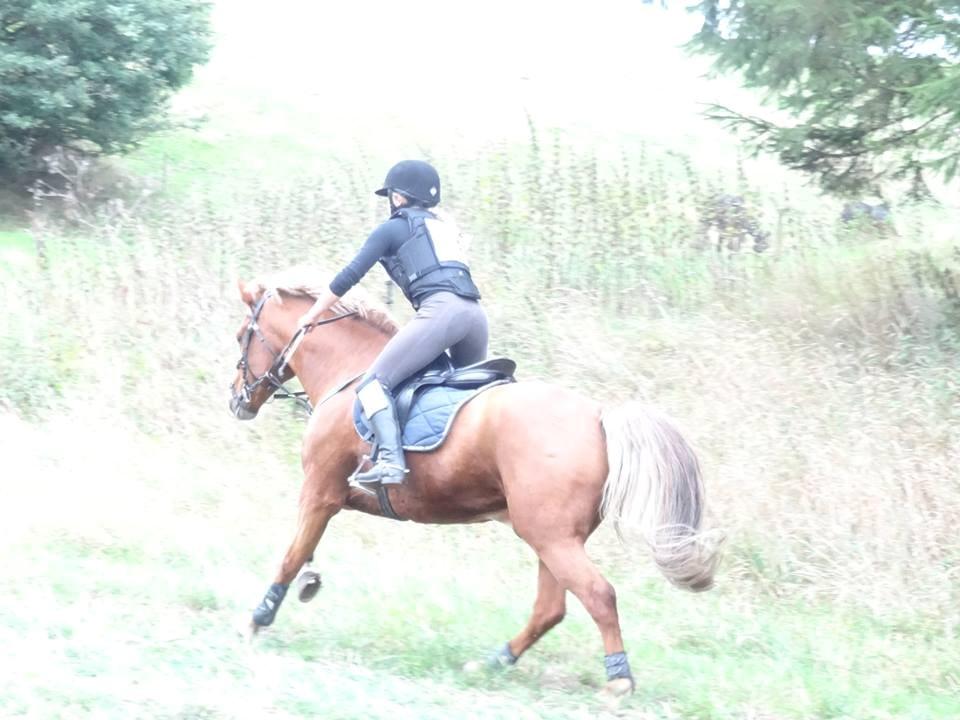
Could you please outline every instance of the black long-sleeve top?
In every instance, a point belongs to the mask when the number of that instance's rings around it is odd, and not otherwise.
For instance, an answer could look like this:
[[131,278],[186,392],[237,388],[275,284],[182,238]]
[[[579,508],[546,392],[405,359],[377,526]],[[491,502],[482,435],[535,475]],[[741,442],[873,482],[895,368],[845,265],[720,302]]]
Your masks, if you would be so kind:
[[373,230],[355,257],[338,273],[330,284],[329,289],[340,298],[360,281],[365,275],[381,258],[395,254],[401,245],[409,239],[409,229],[407,221],[400,217],[392,217]]

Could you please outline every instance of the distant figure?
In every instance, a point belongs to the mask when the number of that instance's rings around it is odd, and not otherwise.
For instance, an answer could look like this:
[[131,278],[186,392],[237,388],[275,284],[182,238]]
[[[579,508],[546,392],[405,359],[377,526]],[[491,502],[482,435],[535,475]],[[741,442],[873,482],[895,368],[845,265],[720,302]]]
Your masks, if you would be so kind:
[[849,202],[844,205],[841,215],[841,218],[844,223],[849,223],[860,218],[868,218],[878,224],[886,222],[889,218],[890,214],[890,207],[884,202],[875,205],[860,201],[855,202]]
[[861,237],[880,238],[893,236],[897,234],[890,208],[885,201],[873,204],[862,201],[851,201],[844,205],[841,214],[841,221],[848,229]]
[[701,208],[701,230],[707,245],[712,247],[718,252],[726,251],[737,252],[749,245],[754,252],[759,253],[769,248],[769,233],[762,230],[755,216],[746,206],[745,199],[740,195],[718,194],[708,199]]

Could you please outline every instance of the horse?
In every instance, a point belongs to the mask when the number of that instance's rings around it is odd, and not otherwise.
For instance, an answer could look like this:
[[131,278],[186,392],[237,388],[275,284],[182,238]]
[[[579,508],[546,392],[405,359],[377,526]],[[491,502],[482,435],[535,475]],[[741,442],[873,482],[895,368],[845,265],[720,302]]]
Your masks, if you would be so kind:
[[[696,593],[711,588],[719,557],[719,544],[702,528],[705,498],[701,470],[695,453],[671,419],[654,407],[631,401],[609,408],[572,390],[540,381],[522,381],[494,386],[476,395],[460,410],[443,445],[433,451],[407,454],[409,472],[405,484],[388,487],[390,504],[399,518],[421,523],[471,523],[495,520],[506,523],[538,556],[538,589],[532,614],[525,627],[490,658],[491,665],[512,665],[565,616],[567,590],[582,603],[599,629],[605,653],[606,692],[618,696],[634,691],[634,682],[621,637],[615,590],[585,552],[585,542],[605,517],[613,522],[621,541],[638,536],[667,580]],[[236,335],[241,355],[231,387],[230,411],[239,419],[253,419],[271,395],[285,392],[284,383],[297,376],[313,407],[302,442],[303,481],[296,532],[265,597],[253,614],[248,630],[252,635],[272,623],[289,586],[312,557],[331,519],[344,508],[382,517],[385,511],[377,499],[347,482],[369,449],[351,422],[355,393],[349,392],[398,328],[384,308],[353,291],[330,309],[307,333],[298,332],[297,320],[323,291],[288,273],[273,280],[237,281],[247,312]],[[307,601],[319,585],[300,587],[300,600]]]

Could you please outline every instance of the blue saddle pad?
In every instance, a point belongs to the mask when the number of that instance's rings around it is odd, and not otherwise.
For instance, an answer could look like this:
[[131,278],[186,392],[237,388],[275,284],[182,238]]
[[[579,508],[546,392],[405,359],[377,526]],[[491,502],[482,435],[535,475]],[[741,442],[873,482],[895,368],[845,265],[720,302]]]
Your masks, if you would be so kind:
[[[462,407],[470,400],[483,391],[508,381],[497,381],[479,388],[461,389],[444,386],[436,386],[428,387],[419,392],[410,409],[407,420],[402,429],[402,439],[405,451],[425,452],[434,450],[443,443],[456,416]],[[372,439],[372,432],[358,400],[354,405],[353,417],[356,430],[362,439],[369,441]]]

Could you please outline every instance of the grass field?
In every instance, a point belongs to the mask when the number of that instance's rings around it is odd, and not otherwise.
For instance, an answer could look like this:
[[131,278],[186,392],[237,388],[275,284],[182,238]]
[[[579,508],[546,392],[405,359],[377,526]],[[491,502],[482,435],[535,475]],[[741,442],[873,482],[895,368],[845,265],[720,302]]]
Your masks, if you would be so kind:
[[288,538],[297,490],[297,472],[257,453],[209,456],[209,442],[171,437],[160,440],[121,426],[103,433],[107,419],[78,408],[40,428],[6,419],[2,430],[11,442],[8,467],[23,468],[34,480],[7,484],[3,521],[6,612],[0,627],[11,663],[0,688],[3,715],[42,717],[451,717],[719,717],[953,717],[957,712],[957,652],[952,629],[750,590],[728,578],[709,596],[690,596],[668,588],[644,565],[625,557],[604,532],[591,548],[619,590],[626,639],[637,674],[638,694],[617,711],[595,697],[603,677],[597,668],[601,650],[592,623],[576,603],[565,622],[513,670],[500,676],[462,674],[463,661],[480,657],[515,632],[527,614],[535,584],[532,554],[504,527],[438,528],[407,526],[357,516],[340,517],[322,547],[326,587],[312,605],[287,604],[275,629],[248,647],[236,632]]
[[[118,164],[155,193],[137,213],[100,215],[82,232],[11,217],[0,223],[0,441],[4,450],[0,635],[7,660],[0,682],[0,716],[48,718],[377,718],[912,719],[960,718],[960,548],[955,531],[960,518],[960,233],[956,206],[900,204],[892,228],[838,223],[839,207],[765,159],[745,159],[733,140],[695,115],[698,101],[744,96],[671,48],[688,21],[637,3],[600,2],[592,14],[536,3],[510,9],[512,22],[497,54],[488,50],[507,6],[491,5],[464,36],[447,5],[433,2],[419,18],[383,23],[365,7],[324,8],[283,0],[269,8],[246,2],[217,3],[217,54],[174,104],[176,117],[196,125],[163,132]],[[521,378],[545,377],[611,403],[629,395],[658,403],[679,419],[705,466],[711,522],[729,538],[716,590],[694,597],[669,588],[645,557],[622,548],[604,526],[587,548],[617,589],[625,641],[638,682],[636,694],[616,707],[601,700],[603,647],[585,610],[571,597],[567,618],[513,668],[500,674],[462,672],[465,661],[481,659],[521,629],[532,606],[536,578],[534,556],[505,526],[422,527],[345,514],[335,519],[316,556],[327,585],[310,606],[287,600],[274,627],[248,646],[236,632],[267,585],[294,529],[303,417],[279,402],[245,425],[225,409],[242,309],[233,280],[307,260],[333,265],[346,258],[384,211],[367,193],[397,156],[427,156],[445,170],[449,206],[467,232],[493,330],[492,350],[518,359]],[[770,252],[714,252],[704,224],[722,194],[738,194],[772,241]],[[385,78],[394,37],[416,29],[437,41],[411,45],[411,63],[441,62],[422,100]],[[553,22],[540,47],[524,41]],[[384,277],[375,275],[365,285],[382,296]]]

